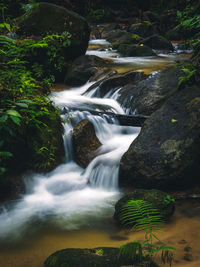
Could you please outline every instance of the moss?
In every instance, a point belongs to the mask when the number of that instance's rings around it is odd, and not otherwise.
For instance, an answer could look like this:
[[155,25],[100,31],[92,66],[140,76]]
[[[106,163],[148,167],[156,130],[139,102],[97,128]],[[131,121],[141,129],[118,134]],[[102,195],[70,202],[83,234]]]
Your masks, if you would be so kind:
[[138,41],[138,43],[141,39],[141,37],[137,34],[132,34],[132,39]]
[[173,158],[176,159],[178,159],[180,157],[181,151],[180,152],[179,147],[183,142],[184,141],[168,140],[164,142],[161,146],[161,147],[165,152],[168,155],[173,153],[174,154]]
[[[56,266],[57,260],[57,256],[53,255],[50,259],[49,262],[49,266],[51,267],[52,266]],[[63,265],[63,267],[64,267],[64,266]]]
[[113,42],[112,45],[113,49],[118,49],[119,45],[123,43],[123,41],[115,41],[117,42]]
[[[91,249],[66,249],[59,251],[56,252],[48,257],[44,264],[45,267],[73,267],[77,266],[86,267],[117,267],[130,265],[134,264],[135,267],[153,267],[157,266],[152,262],[150,263],[146,260],[140,264],[136,262],[134,262],[126,257],[122,256],[119,257],[119,248],[101,247],[97,248]],[[51,258],[55,256],[57,256],[57,260],[56,264],[52,265],[51,264]],[[100,257],[100,255],[96,253],[98,251],[103,251],[103,253]]]

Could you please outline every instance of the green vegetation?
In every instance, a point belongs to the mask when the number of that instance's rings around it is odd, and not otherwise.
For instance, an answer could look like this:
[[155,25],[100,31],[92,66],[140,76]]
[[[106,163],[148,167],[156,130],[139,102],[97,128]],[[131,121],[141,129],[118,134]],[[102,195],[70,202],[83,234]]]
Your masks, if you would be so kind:
[[181,88],[187,85],[193,83],[191,84],[195,83],[195,79],[196,69],[195,65],[191,63],[187,63],[182,66],[181,70],[183,74],[183,76],[180,76],[179,79],[178,83],[179,87],[180,88]]
[[97,9],[95,10],[91,8],[90,7],[87,13],[87,19],[88,21],[98,23],[104,21],[109,21],[110,19],[110,13],[108,9]]
[[[163,224],[163,220],[157,209],[154,208],[149,202],[142,200],[129,200],[123,207],[121,211],[120,218],[123,224],[131,226],[133,230],[140,231],[142,230],[145,231],[145,240],[142,242],[136,241],[130,242],[120,247],[120,251],[119,256],[122,255],[128,257],[134,261],[138,261],[141,262],[144,258],[144,257],[148,258],[151,263],[156,253],[161,252],[161,259],[163,263],[169,263],[172,267],[173,254],[174,248],[170,246],[167,246],[164,244],[159,245],[152,242],[155,240],[161,242],[155,234],[160,230]],[[171,197],[169,200],[167,197],[167,201],[171,201]]]
[[[69,33],[63,33],[63,35],[48,35],[38,40],[28,39],[17,39],[2,35],[11,29],[10,24],[4,23],[0,25],[2,34],[0,36],[0,73],[0,122],[1,140],[0,149],[1,153],[0,168],[1,174],[13,166],[11,163],[16,156],[16,149],[20,149],[19,145],[30,147],[32,155],[27,155],[33,160],[31,169],[40,170],[47,170],[52,168],[56,163],[56,158],[55,154],[57,149],[50,141],[52,139],[53,131],[51,128],[56,121],[61,123],[58,110],[54,107],[52,102],[48,99],[49,87],[55,80],[55,76],[61,72],[67,66],[61,51],[62,47],[70,45],[70,37]],[[32,145],[29,140],[24,141],[26,135],[30,135],[31,132],[33,137],[28,137],[32,142]]]

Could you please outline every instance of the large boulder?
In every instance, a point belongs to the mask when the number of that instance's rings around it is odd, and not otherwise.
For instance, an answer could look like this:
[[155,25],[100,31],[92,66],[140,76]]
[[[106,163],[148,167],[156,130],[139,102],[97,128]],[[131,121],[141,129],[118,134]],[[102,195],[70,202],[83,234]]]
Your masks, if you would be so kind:
[[133,200],[143,200],[147,201],[152,204],[152,206],[158,210],[164,221],[169,219],[171,215],[173,215],[175,208],[175,200],[168,194],[159,190],[153,189],[151,190],[137,189],[130,193],[128,194],[123,197],[116,203],[115,208],[114,218],[118,224],[123,225],[123,224],[120,218],[121,212],[123,207],[128,201]]
[[147,56],[154,56],[156,55],[152,50],[151,48],[147,46],[142,44],[143,45],[131,44],[120,44],[118,47],[118,52],[119,52],[124,56],[134,57]]
[[68,69],[65,78],[65,84],[73,86],[80,86],[87,82],[87,81],[101,71],[101,74],[105,72],[104,68],[106,65],[106,61],[103,59],[93,55],[83,55],[75,60],[72,64]]
[[20,18],[18,20],[19,27],[18,34],[21,36],[29,37],[32,36],[44,36],[48,34],[57,34],[61,35],[65,34],[68,39],[68,35],[65,33],[69,33],[71,35],[70,39],[71,43],[70,46],[63,47],[64,51],[65,51],[64,55],[66,60],[73,59],[85,53],[87,48],[89,39],[90,31],[89,27],[85,19],[79,15],[62,7],[53,4],[40,2],[38,6],[33,8]]
[[139,114],[150,115],[162,105],[170,95],[172,95],[178,88],[178,79],[181,72],[179,68],[175,66],[172,66],[151,75],[147,78],[142,80],[137,83],[130,83],[126,85],[118,92],[120,96],[119,95],[118,101],[124,108],[130,109],[130,113],[133,113],[136,109]]
[[[56,252],[49,256],[46,260],[44,264],[45,267],[65,267],[63,266],[72,267],[79,267],[77,266],[86,267],[114,267],[129,266],[133,266],[133,260],[128,258],[129,257],[121,256],[119,258],[119,248],[105,247],[99,247],[92,249],[64,249]],[[141,263],[134,262],[134,267],[156,267],[157,265],[152,262],[152,260],[150,264],[149,261],[144,259]]]
[[81,120],[74,128],[73,134],[72,138],[74,155],[74,159],[81,167],[86,168],[90,162],[95,156],[95,151],[102,145],[96,136],[93,124],[87,120]]
[[115,30],[107,31],[106,31],[102,33],[102,37],[108,40],[109,42],[117,44],[116,43],[116,42],[123,43],[129,44],[136,43],[142,39],[138,36],[138,35],[130,33],[125,30],[117,29],[113,29]]
[[143,41],[142,39],[142,43],[154,49],[170,50],[173,51],[174,49],[170,41],[168,40],[164,37],[160,35],[154,34],[156,35],[153,35],[144,39]]
[[194,182],[199,185],[200,157],[200,144],[199,140],[200,132],[200,94],[199,87],[186,87],[184,89],[176,91],[163,105],[160,109],[153,113],[151,117],[146,121],[139,135],[130,146],[128,150],[123,156],[120,163],[119,178],[119,184],[122,186],[130,186],[146,188],[168,188],[172,189],[183,186],[192,186]]
[[148,22],[144,22],[140,23],[132,24],[129,29],[129,33],[130,32],[134,34],[136,34],[144,38],[147,37],[152,36],[150,35],[158,34],[159,32],[156,26],[155,27],[152,23]]

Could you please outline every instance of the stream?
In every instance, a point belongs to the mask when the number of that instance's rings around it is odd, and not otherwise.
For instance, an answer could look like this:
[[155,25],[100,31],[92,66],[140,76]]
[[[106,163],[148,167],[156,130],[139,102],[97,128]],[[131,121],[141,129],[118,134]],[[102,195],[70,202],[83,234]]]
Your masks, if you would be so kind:
[[[120,159],[140,131],[139,127],[120,126],[117,121],[106,116],[102,117],[92,115],[87,109],[98,111],[106,110],[114,113],[123,114],[127,112],[117,101],[117,92],[110,92],[103,99],[91,97],[98,88],[94,88],[92,92],[87,93],[87,89],[95,82],[88,82],[81,87],[66,89],[62,84],[62,90],[56,90],[52,92],[51,98],[60,109],[67,107],[71,109],[81,108],[88,111],[74,111],[68,115],[62,115],[64,121],[64,142],[67,161],[48,174],[25,174],[24,179],[26,187],[26,194],[19,199],[1,206],[0,221],[0,267],[42,267],[46,257],[57,250],[73,246],[78,248],[104,246],[119,246],[130,240],[133,236],[128,232],[119,230],[113,222],[114,205],[123,194],[118,187],[118,172]],[[109,43],[105,40],[91,40],[87,55],[94,55],[112,60],[111,68],[119,73],[124,73],[131,70],[143,71],[147,74],[160,70],[179,61],[187,59],[189,54],[179,51],[169,54],[158,52],[157,56],[151,57],[121,57],[116,51],[109,49]],[[86,169],[81,168],[73,160],[72,137],[73,127],[82,119],[87,119],[93,123],[96,134],[102,145],[97,151],[97,155],[91,162]],[[181,213],[181,204],[171,223],[166,227],[171,228],[170,234],[175,233],[180,226],[177,227],[178,222],[186,223],[183,229],[189,224],[197,228],[199,217],[191,221],[187,218],[183,220]],[[168,231],[164,231],[164,239],[173,241],[173,237],[169,235]],[[142,235],[138,232],[134,237],[140,239]],[[186,237],[174,237],[179,241]],[[176,266],[182,266],[180,259]],[[105,51],[100,51],[96,48],[103,48]],[[200,265],[183,265],[196,267]],[[196,262],[200,262],[200,258],[197,257]]]

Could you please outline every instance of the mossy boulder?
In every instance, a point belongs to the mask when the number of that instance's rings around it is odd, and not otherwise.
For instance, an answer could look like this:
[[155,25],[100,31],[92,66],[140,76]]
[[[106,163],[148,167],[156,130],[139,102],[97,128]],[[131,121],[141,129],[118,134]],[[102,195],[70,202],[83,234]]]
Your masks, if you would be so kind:
[[127,30],[116,29],[114,30],[108,31],[104,33],[103,37],[109,41],[109,42],[114,43],[116,42],[130,44],[138,43],[141,39],[140,36],[137,35],[126,31]]
[[119,52],[124,56],[136,57],[145,56],[152,56],[156,55],[152,50],[151,48],[147,46],[142,44],[143,45],[129,44],[120,44],[118,47],[118,52]]
[[[67,72],[66,71],[67,63],[72,60],[84,54],[87,50],[90,32],[90,29],[85,19],[79,15],[62,7],[53,4],[40,2],[37,7],[34,7],[17,20],[19,28],[17,32],[18,35],[23,38],[27,38],[35,40],[39,40],[44,37],[48,35],[52,35],[61,36],[61,38],[47,38],[49,45],[54,53],[49,54],[48,48],[44,47],[36,50],[36,62],[40,64],[44,65],[47,70],[50,69],[52,75],[58,76],[58,78],[56,77],[59,81],[63,81],[64,75],[63,71]],[[34,55],[31,55],[33,58],[29,58],[29,63],[34,63],[34,59]],[[54,59],[56,54],[57,61]]]
[[178,80],[181,74],[180,68],[176,66],[170,66],[164,70],[160,71],[149,76],[145,79],[140,80],[136,83],[128,83],[124,86],[122,88],[119,92],[119,96],[118,101],[124,108],[130,109],[130,113],[133,113],[136,109],[139,114],[147,115],[151,115],[155,111],[162,106],[162,105],[178,88]]
[[73,134],[72,138],[74,155],[74,159],[81,167],[86,168],[90,162],[95,156],[95,153],[97,149],[101,146],[101,144],[95,133],[95,130],[93,124],[87,120],[81,120],[74,128]]
[[126,153],[123,156],[120,163],[119,176],[119,184],[122,186],[133,186],[139,188],[157,188],[174,189],[188,187],[195,185],[199,185],[200,157],[200,144],[199,140],[200,130],[200,88],[195,86],[191,87],[187,86],[184,89],[178,90],[155,112],[152,115],[145,123],[138,137],[133,142]]
[[65,78],[65,84],[73,86],[80,86],[84,84],[85,83],[96,74],[101,72],[104,73],[104,67],[107,65],[105,60],[96,56],[92,55],[83,55],[75,60],[72,64],[68,69]]
[[122,223],[120,219],[121,210],[122,208],[128,201],[133,200],[143,200],[147,201],[153,205],[153,207],[157,209],[164,220],[168,220],[173,214],[175,209],[175,200],[168,194],[159,190],[153,189],[151,190],[137,189],[130,193],[128,194],[123,197],[116,203],[115,208],[114,218],[117,222],[118,224],[122,225]]
[[129,32],[134,33],[132,34],[136,34],[144,38],[154,35],[154,34],[158,34],[159,32],[156,27],[157,26],[154,26],[151,22],[147,21],[145,22],[133,24],[129,27]]
[[45,261],[44,266],[47,267],[79,267],[77,266],[86,267],[119,267],[123,266],[146,267],[155,267],[157,266],[154,262],[149,263],[146,259],[141,263],[134,262],[134,266],[132,262],[134,261],[122,256],[118,257],[119,252],[119,248],[105,247],[99,247],[92,249],[64,249],[56,252],[49,256]]
[[152,35],[152,36],[145,38],[147,39],[142,40],[142,43],[154,49],[167,50],[173,51],[174,49],[170,41],[168,40],[164,37],[160,35]]

